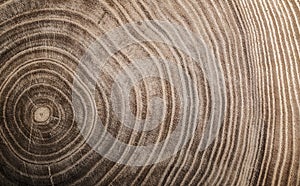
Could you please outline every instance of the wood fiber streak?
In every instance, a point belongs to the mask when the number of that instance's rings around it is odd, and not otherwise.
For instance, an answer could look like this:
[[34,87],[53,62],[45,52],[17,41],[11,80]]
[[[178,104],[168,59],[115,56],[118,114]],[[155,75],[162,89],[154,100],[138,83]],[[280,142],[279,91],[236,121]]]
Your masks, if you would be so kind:
[[[64,1],[52,0],[0,0],[0,185],[186,185],[281,185],[300,186],[300,15],[300,0],[158,0],[149,1],[143,0],[86,0],[68,0]],[[179,122],[179,94],[174,93],[171,83],[159,78],[146,78],[136,84],[130,92],[130,107],[136,118],[143,119],[149,117],[149,100],[153,95],[164,99],[167,110],[164,121],[152,131],[139,132],[124,126],[113,112],[109,98],[115,75],[127,65],[132,63],[131,59],[159,56],[168,60],[180,67],[192,77],[193,82],[191,86],[197,89],[201,102],[198,110],[199,119],[194,134],[185,147],[168,159],[151,165],[135,166],[119,164],[100,155],[86,142],[80,131],[72,102],[73,84],[77,67],[89,46],[105,33],[120,26],[130,23],[139,23],[146,20],[169,21],[189,30],[198,35],[212,53],[217,64],[221,67],[219,76],[224,79],[224,114],[221,119],[221,127],[215,139],[204,151],[197,150],[201,140],[201,134],[213,111],[211,87],[202,68],[193,65],[193,59],[187,54],[168,44],[150,41],[137,43],[122,49],[109,58],[108,62],[111,66],[103,67],[103,71],[108,70],[100,77],[102,84],[96,90],[95,100],[99,117],[107,130],[121,142],[135,146],[154,144],[165,140]],[[164,69],[156,67],[163,73]]]

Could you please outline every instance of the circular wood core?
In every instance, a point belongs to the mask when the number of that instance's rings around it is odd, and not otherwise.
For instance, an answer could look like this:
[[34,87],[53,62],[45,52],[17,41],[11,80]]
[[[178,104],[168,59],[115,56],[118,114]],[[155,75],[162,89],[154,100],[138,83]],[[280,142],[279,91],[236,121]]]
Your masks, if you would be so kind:
[[38,108],[34,111],[34,120],[37,122],[44,122],[48,120],[50,116],[50,109],[48,107],[42,106]]

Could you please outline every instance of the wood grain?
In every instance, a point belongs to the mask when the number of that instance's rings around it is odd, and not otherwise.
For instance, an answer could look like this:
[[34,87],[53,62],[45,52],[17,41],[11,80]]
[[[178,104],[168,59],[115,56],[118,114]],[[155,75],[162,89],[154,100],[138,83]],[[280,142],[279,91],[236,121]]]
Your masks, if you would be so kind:
[[[296,0],[248,0],[196,0],[181,1],[175,0],[156,1],[70,0],[65,1],[49,0],[0,0],[0,185],[283,185],[300,186],[300,31],[300,2]],[[146,78],[135,86],[130,95],[132,113],[143,120],[149,116],[147,102],[153,95],[165,99],[167,110],[164,122],[154,130],[139,133],[123,125],[113,113],[108,97],[116,74],[134,58],[157,56],[163,57],[181,67],[191,75],[201,103],[197,114],[199,118],[194,134],[185,147],[168,159],[151,165],[141,166],[132,166],[116,163],[100,155],[88,144],[78,128],[79,122],[75,120],[75,109],[72,103],[73,83],[78,66],[90,45],[108,31],[129,23],[138,23],[147,20],[160,20],[175,23],[199,35],[215,58],[215,63],[221,67],[219,75],[224,79],[224,113],[218,134],[209,147],[202,151],[197,150],[201,140],[201,136],[213,110],[212,86],[206,78],[204,70],[197,66],[192,66],[193,60],[186,54],[172,46],[156,42],[141,42],[122,49],[109,59],[109,66],[101,78],[103,86],[98,86],[96,100],[98,113],[104,125],[113,136],[124,143],[137,146],[156,143],[165,139],[178,123],[178,95],[172,92],[172,86],[167,82],[158,78]]]

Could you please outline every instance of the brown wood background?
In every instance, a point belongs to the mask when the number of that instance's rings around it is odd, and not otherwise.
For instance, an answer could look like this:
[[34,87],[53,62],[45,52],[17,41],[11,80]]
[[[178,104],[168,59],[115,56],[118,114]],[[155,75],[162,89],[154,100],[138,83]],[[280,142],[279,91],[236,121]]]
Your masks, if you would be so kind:
[[[300,9],[300,0],[179,0],[144,1],[118,0],[89,1],[71,0],[0,0],[0,185],[283,185],[300,186],[300,180]],[[211,145],[204,151],[196,151],[202,127],[207,119],[207,114],[203,114],[195,135],[185,148],[167,160],[153,165],[138,167],[119,164],[102,157],[86,143],[74,121],[74,111],[70,102],[74,72],[86,48],[98,37],[107,31],[122,25],[143,20],[164,20],[178,24],[201,36],[222,68],[222,76],[225,81],[225,113],[219,133]],[[189,57],[178,51],[174,57],[172,47],[162,44],[149,42],[134,46],[117,54],[111,63],[130,62],[129,56],[166,55],[171,60],[179,60],[189,62]],[[157,134],[165,134],[164,130],[171,128],[171,124],[165,123],[166,129],[143,135],[135,133],[131,130],[121,129],[117,120],[102,103],[100,94],[99,108],[100,114],[112,134],[125,133],[120,138],[135,145],[142,143],[156,143]],[[198,90],[202,92],[203,106],[200,111],[206,113],[210,112],[210,98],[209,88],[202,71],[195,68],[190,70],[198,74]],[[34,106],[46,106],[53,108],[50,120],[46,125],[36,125],[32,120]],[[138,99],[134,104],[145,104],[143,99]],[[112,79],[104,77],[109,85]]]

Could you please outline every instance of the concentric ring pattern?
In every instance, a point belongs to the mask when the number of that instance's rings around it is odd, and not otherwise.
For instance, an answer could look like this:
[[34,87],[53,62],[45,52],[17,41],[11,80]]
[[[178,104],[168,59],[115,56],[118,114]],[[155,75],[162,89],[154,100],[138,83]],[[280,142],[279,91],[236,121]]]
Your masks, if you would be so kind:
[[[192,1],[169,0],[165,1],[80,1],[0,0],[0,185],[300,185],[300,103],[299,99],[300,85],[300,32],[300,3],[296,1],[281,0],[269,1]],[[187,40],[179,29],[186,31],[191,39],[193,33],[201,39]],[[201,42],[202,50],[192,55]],[[166,25],[179,25],[177,30]],[[122,35],[113,34],[118,29]],[[167,38],[162,41],[154,38]]]

